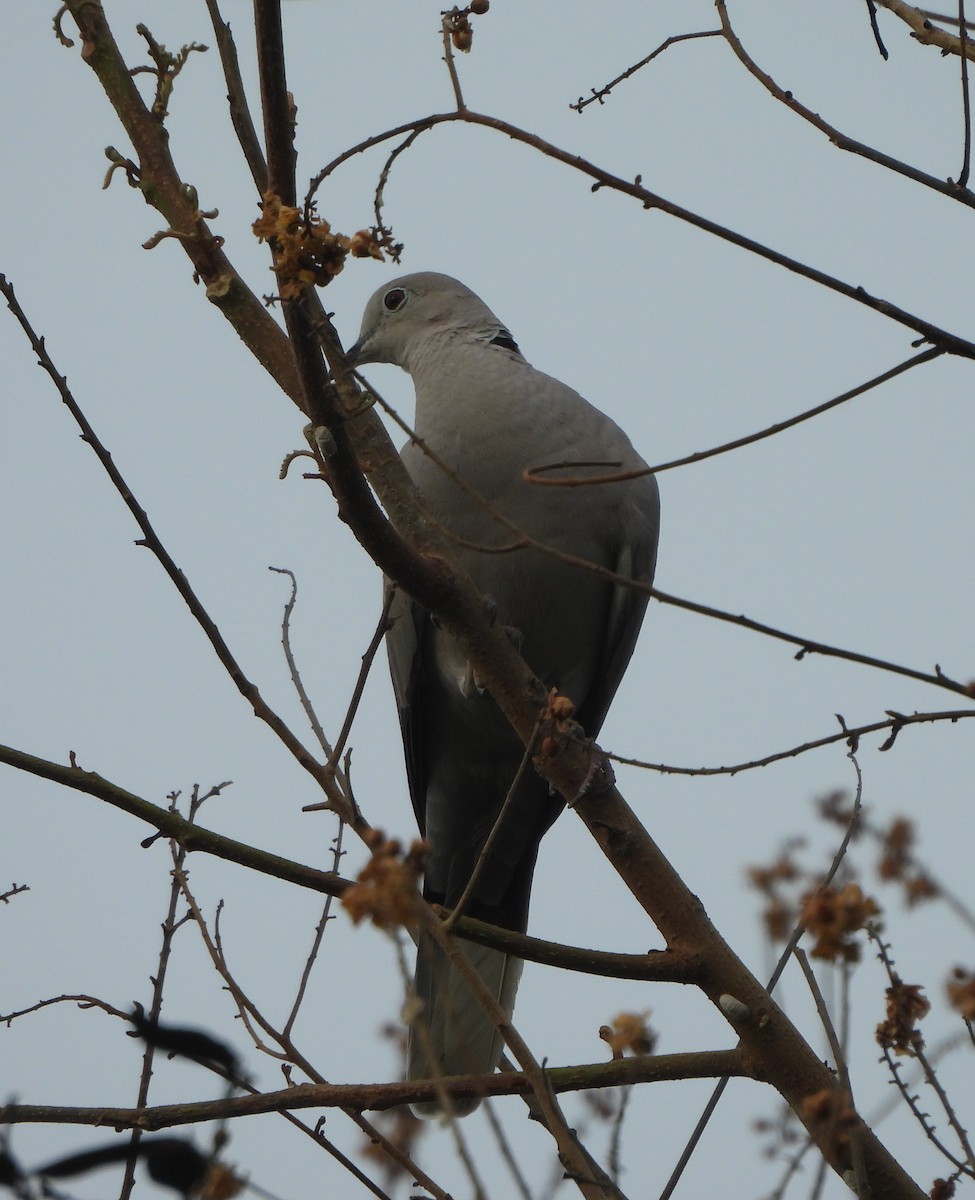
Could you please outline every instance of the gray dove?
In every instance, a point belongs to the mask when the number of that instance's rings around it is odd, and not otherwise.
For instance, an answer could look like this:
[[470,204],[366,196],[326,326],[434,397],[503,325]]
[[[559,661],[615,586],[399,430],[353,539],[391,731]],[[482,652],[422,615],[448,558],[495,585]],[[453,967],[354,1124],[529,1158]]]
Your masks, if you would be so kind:
[[[648,597],[532,548],[512,548],[517,539],[491,512],[501,513],[536,541],[649,585],[653,578],[658,535],[659,497],[652,476],[580,487],[538,487],[522,478],[526,467],[564,462],[563,475],[602,474],[646,466],[618,425],[568,386],[530,366],[507,328],[471,290],[446,274],[420,273],[398,278],[377,291],[366,305],[359,339],[348,355],[355,364],[394,363],[411,374],[416,394],[415,435],[478,495],[472,497],[413,441],[401,453],[430,514],[451,541],[455,557],[512,635],[537,677],[575,702],[577,718],[589,736],[596,737],[633,651]],[[423,895],[432,903],[453,907],[463,893],[522,761],[525,749],[467,661],[462,647],[425,611],[398,593],[387,639],[392,680],[400,717],[410,792],[420,830],[430,845]],[[420,937],[415,980],[420,1012],[410,1027],[408,1078],[493,1072],[501,1055],[501,1036],[431,940]],[[519,933],[527,929],[530,887],[540,840],[562,809],[561,800],[530,767],[523,775],[463,912]],[[499,951],[465,943],[465,951],[506,1012],[511,1014],[522,962]],[[453,1104],[457,1116],[476,1108],[477,1100]],[[418,1106],[424,1116],[439,1112],[438,1105]]]

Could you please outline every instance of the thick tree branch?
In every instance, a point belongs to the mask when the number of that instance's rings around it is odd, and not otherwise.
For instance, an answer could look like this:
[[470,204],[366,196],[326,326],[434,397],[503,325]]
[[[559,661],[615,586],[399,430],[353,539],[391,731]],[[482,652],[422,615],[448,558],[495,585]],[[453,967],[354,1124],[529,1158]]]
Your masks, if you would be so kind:
[[[368,1085],[303,1084],[277,1091],[217,1100],[158,1106],[142,1110],[119,1108],[94,1108],[15,1104],[0,1106],[0,1124],[50,1124],[107,1125],[151,1131],[210,1120],[242,1117],[283,1110],[294,1111],[310,1108],[342,1108],[354,1111],[381,1111],[404,1104],[436,1100],[439,1096],[432,1080]],[[546,1079],[555,1093],[683,1079],[747,1076],[747,1068],[735,1049],[630,1058],[610,1062],[545,1069]],[[528,1095],[532,1089],[524,1073],[506,1071],[489,1076],[456,1076],[447,1081],[451,1095],[458,1099],[479,1096]]]
[[[0,744],[0,762],[95,797],[143,821],[186,850],[207,854],[320,894],[341,897],[352,881],[331,871],[325,871],[278,856],[260,848],[224,836],[185,818],[174,809],[158,806],[126,790],[95,773],[43,759]],[[696,983],[704,965],[692,957],[660,950],[637,954],[574,947],[505,930],[465,916],[457,921],[454,931],[467,940],[515,954],[519,958],[569,970],[615,978],[680,983]]]
[[0,744],[0,762],[61,785],[93,796],[144,821],[166,837],[171,838],[188,851],[201,851],[259,872],[324,894],[341,895],[349,882],[331,873],[297,863],[219,834],[188,820],[173,809],[164,809],[122,788],[97,774],[73,765],[66,766]]
[[268,186],[268,170],[248,105],[235,44],[230,25],[223,20],[216,0],[206,0],[228,91],[228,102],[233,126],[259,195],[264,195]]
[[161,212],[192,262],[197,275],[207,286],[207,298],[224,314],[249,349],[289,396],[297,401],[300,392],[292,358],[285,335],[256,296],[246,286],[220,247],[223,240],[214,236],[199,213],[193,190],[183,184],[169,151],[169,139],[162,122],[147,108],[123,59],[109,27],[101,4],[93,0],[67,0],[67,7],[78,26],[82,41],[82,59],[94,70],[138,155],[138,185],[147,203]]

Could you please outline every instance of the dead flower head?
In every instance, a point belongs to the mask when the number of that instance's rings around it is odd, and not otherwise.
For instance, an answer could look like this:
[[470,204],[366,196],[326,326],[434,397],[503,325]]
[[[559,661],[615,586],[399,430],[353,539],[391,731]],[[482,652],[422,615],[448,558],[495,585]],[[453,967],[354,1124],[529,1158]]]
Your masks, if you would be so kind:
[[356,924],[368,917],[378,928],[389,929],[410,924],[415,920],[419,896],[418,885],[423,869],[423,862],[427,849],[426,842],[414,841],[407,852],[403,853],[400,843],[394,839],[387,839],[380,830],[372,830],[367,840],[373,855],[358,876],[357,881],[346,890],[342,897],[342,903]]
[[[820,798],[817,803],[820,815],[825,820],[843,827],[849,826],[854,814],[854,806],[848,792],[841,790],[836,790]],[[851,833],[854,839],[858,837],[862,831],[859,821]]]
[[876,1035],[877,1041],[883,1048],[891,1050],[900,1055],[909,1054],[923,1039],[915,1024],[930,1012],[930,1003],[924,995],[921,985],[906,984],[895,978],[894,984],[886,989],[886,1020],[877,1026]]
[[954,1178],[945,1179],[940,1177],[935,1179],[929,1194],[930,1200],[952,1200],[956,1193],[956,1182]]
[[647,1009],[641,1013],[624,1012],[617,1015],[610,1026],[605,1025],[600,1028],[598,1036],[610,1046],[613,1060],[622,1059],[627,1052],[637,1056],[652,1054],[658,1035],[647,1025],[651,1010]]
[[850,1137],[849,1131],[856,1124],[857,1116],[849,1094],[827,1088],[803,1098],[800,1105],[800,1117],[807,1126],[818,1134],[828,1133],[836,1150],[845,1148],[849,1145]]
[[865,896],[858,884],[849,883],[839,889],[829,886],[820,887],[806,896],[803,902],[801,919],[809,933],[817,939],[811,951],[812,957],[834,962],[840,960],[855,962],[859,957],[859,945],[852,939],[852,934],[863,928],[870,919],[880,914],[881,910],[871,897]]
[[581,732],[581,727],[574,721],[575,705],[571,699],[552,688],[548,694],[546,705],[539,715],[539,731],[538,752],[542,759],[547,760],[555,759],[559,755],[562,743],[566,738],[570,738],[574,733]]
[[272,192],[264,194],[262,215],[253,225],[253,231],[260,241],[273,242],[274,254],[273,269],[277,276],[280,296],[284,299],[297,299],[306,288],[314,285],[325,286],[342,270],[350,247],[350,239],[344,235],[332,233],[330,224],[311,212],[306,213],[296,207],[283,204],[279,196]]
[[766,905],[762,915],[768,937],[773,941],[784,941],[791,933],[797,919],[795,901],[782,892],[794,890],[789,885],[795,885],[800,877],[800,870],[794,856],[795,851],[804,844],[803,839],[795,839],[786,844],[775,861],[767,866],[752,866],[747,869],[748,883],[766,896]]
[[245,1180],[236,1175],[230,1168],[220,1162],[214,1162],[209,1165],[199,1194],[201,1200],[231,1200],[239,1194],[246,1185]]
[[881,857],[877,868],[879,877],[886,881],[898,882],[903,885],[905,902],[911,906],[940,895],[938,887],[916,864],[913,854],[916,837],[913,823],[906,818],[900,817],[893,820],[882,841],[881,848]]
[[377,234],[376,229],[362,229],[353,234],[350,240],[349,251],[352,257],[359,258],[371,257],[379,261],[384,261],[384,256],[380,239]]
[[952,977],[948,982],[946,987],[949,1003],[967,1021],[975,1021],[975,971],[970,971],[957,966],[952,973]]

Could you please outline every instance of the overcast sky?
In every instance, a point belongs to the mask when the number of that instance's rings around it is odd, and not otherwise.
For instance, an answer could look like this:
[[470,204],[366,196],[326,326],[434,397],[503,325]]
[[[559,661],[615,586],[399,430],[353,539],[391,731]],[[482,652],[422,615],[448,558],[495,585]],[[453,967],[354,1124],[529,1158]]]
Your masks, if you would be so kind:
[[[51,35],[52,5],[18,4],[5,13],[8,52],[0,83],[4,210],[0,265],[134,492],[252,679],[310,745],[279,644],[288,566],[300,581],[293,646],[327,732],[336,734],[379,611],[380,576],[339,521],[327,489],[277,468],[302,442],[302,419],[192,282],[189,261],[172,241],[141,249],[163,222],[118,175],[104,192],[105,145],[131,150],[92,71]],[[353,261],[322,296],[348,346],[370,293],[400,272],[435,269],[461,277],[508,324],[528,359],[613,415],[649,462],[662,462],[763,428],[857,385],[912,355],[911,330],[675,219],[610,191],[489,129],[449,125],[425,134],[392,168],[383,215],[405,247],[402,265]],[[149,800],[233,780],[200,819],[224,833],[314,865],[328,866],[334,819],[300,812],[320,795],[239,696],[138,532],[9,315],[2,312],[0,741],[57,761],[77,761]],[[469,107],[505,118],[670,200],[971,339],[971,209],[846,152],[770,98],[718,38],[678,44],[579,116],[568,107],[675,34],[717,27],[705,0],[597,5],[494,2],[458,68]],[[658,587],[807,637],[964,680],[975,676],[971,364],[943,357],[794,430],[732,454],[663,474]],[[30,885],[0,912],[0,1013],[63,993],[91,993],[121,1008],[149,998],[169,886],[166,845],[139,848],[148,828],[91,798],[3,769],[0,885]],[[702,767],[745,761],[834,732],[900,712],[967,707],[964,698],[896,675],[818,656],[673,608],[651,603],[639,648],[600,739],[607,749],[657,762]],[[776,81],[846,134],[941,178],[959,175],[963,145],[958,62],[912,40],[904,24],[879,14],[890,61],[881,60],[860,0],[806,4],[751,0],[730,6],[742,42]],[[621,789],[733,946],[760,975],[770,965],[745,867],[771,861],[786,838],[806,837],[805,864],[823,868],[839,835],[816,820],[814,799],[856,783],[842,743],[757,771],[705,779],[619,770]],[[454,103],[440,47],[438,3],[286,3],[289,83],[298,107],[299,185],[359,139]],[[865,803],[880,824],[901,813],[918,822],[921,854],[946,884],[971,900],[972,721],[905,729],[887,754],[878,735],[861,743]],[[388,939],[338,916],[295,1032],[303,1050],[332,1081],[378,1081],[395,1075],[395,1050],[378,1029],[396,1018],[402,993]],[[729,1030],[689,988],[599,981],[527,966],[515,1021],[537,1054],[554,1064],[605,1059],[597,1028],[622,1009],[651,1009],[663,1052],[731,1045]],[[140,1050],[108,1016],[61,1006],[0,1029],[3,1091],[25,1102],[130,1105],[136,1096]],[[230,128],[217,54],[192,55],[169,104],[172,153],[236,265],[260,294],[274,289],[265,249],[250,234],[258,200]],[[286,1016],[321,906],[313,896],[200,856],[190,878],[208,914],[224,898],[222,929],[231,966],[274,1021]],[[545,839],[535,882],[531,932],[569,943],[637,951],[662,942],[571,813]],[[677,1195],[705,1196],[719,1164],[724,1194],[744,1200],[770,1191],[782,1167],[762,1161],[750,1122],[778,1111],[773,1093],[744,1082],[731,1088]],[[414,831],[389,683],[378,661],[352,735],[355,794],[370,822],[408,839]],[[641,1088],[623,1132],[624,1191],[656,1195],[711,1088],[706,1082]],[[931,988],[931,1040],[960,1027],[946,1010],[940,984],[956,962],[972,966],[971,936],[938,905],[908,913],[892,888],[879,894],[901,975]],[[237,1125],[228,1158],[286,1200],[312,1194],[367,1194],[278,1117]],[[165,1003],[169,1020],[204,1026],[233,1041],[263,1088],[280,1085],[278,1067],[253,1049],[190,927],[178,936]],[[170,48],[214,41],[203,3],[118,0],[105,7],[129,62],[145,61],[138,20]],[[890,1092],[871,1032],[882,1016],[883,974],[870,955],[854,985],[853,1088],[866,1115]],[[319,213],[345,234],[372,224],[372,197],[387,149],[349,161],[319,191]],[[514,1099],[497,1104],[534,1188],[551,1178],[554,1148]],[[85,1129],[17,1128],[13,1148],[27,1165],[111,1137]],[[890,1117],[878,1130],[924,1186],[947,1169],[909,1120]],[[159,1062],[151,1102],[215,1097],[216,1083],[199,1068]],[[417,1153],[423,1165],[458,1197],[468,1193],[445,1131],[432,1129]],[[509,1196],[482,1113],[464,1122],[495,1197]],[[251,95],[256,97],[249,5],[226,0]],[[409,419],[412,387],[395,367],[370,367],[368,377]],[[944,1078],[971,1123],[975,1073],[958,1057]],[[814,1046],[824,1042],[797,977],[782,992]],[[362,1135],[334,1114],[327,1135],[355,1155]],[[82,1198],[112,1194],[107,1175],[71,1188]],[[357,871],[366,852],[350,837],[343,873]],[[871,869],[876,852],[862,845],[852,860]]]

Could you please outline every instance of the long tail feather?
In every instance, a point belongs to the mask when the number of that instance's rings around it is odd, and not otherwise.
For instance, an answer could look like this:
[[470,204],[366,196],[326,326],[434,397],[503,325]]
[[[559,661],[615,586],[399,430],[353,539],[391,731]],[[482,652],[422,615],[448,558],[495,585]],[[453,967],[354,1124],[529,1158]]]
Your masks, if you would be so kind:
[[[500,1058],[502,1043],[500,1033],[470,991],[462,974],[450,964],[432,939],[422,936],[419,943],[414,987],[422,1006],[410,1029],[407,1074],[410,1081],[440,1076],[493,1073]],[[506,1014],[510,1018],[523,965],[521,960],[492,949],[466,943],[463,950]],[[442,1108],[436,1101],[412,1106],[417,1115],[427,1117],[441,1115]],[[455,1115],[462,1116],[474,1110],[480,1101],[472,1099],[453,1102]]]

